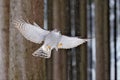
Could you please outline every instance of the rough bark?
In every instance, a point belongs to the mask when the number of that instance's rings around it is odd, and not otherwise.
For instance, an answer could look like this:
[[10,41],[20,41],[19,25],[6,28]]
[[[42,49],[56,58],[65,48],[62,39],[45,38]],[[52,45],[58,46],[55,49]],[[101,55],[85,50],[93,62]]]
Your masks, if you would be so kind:
[[[67,57],[66,59],[67,56],[65,55],[67,55],[65,51],[63,50],[59,50],[59,52],[54,51],[53,56],[53,80],[66,80],[67,78],[67,73],[66,70],[67,72],[66,68],[67,66],[66,63],[67,65],[66,61]],[[65,5],[66,7],[66,2],[63,0],[53,0],[53,27],[59,30],[61,30],[62,33],[64,33],[64,30],[66,23],[65,24],[66,18],[65,16],[66,14],[65,10],[66,11]]]
[[95,17],[96,21],[95,19],[96,23],[95,21],[96,28],[96,32],[95,30],[96,36],[96,80],[105,80],[105,76],[104,69],[105,71],[104,67],[105,69],[104,55],[104,51],[103,38],[104,40],[103,31],[103,16],[102,12],[103,14],[102,10],[103,12],[102,8],[103,10],[102,5],[103,7],[102,3],[103,5],[103,1],[95,0],[96,6],[95,13],[96,11],[96,19]]
[[14,28],[12,23],[15,18],[21,16],[26,19],[30,21],[31,22],[35,21],[38,24],[42,27],[43,25],[43,0],[33,0],[35,1],[31,0],[30,1],[26,0],[11,0],[10,5],[10,30],[9,28],[10,34],[10,44],[9,42],[10,47],[9,48],[10,52],[9,63],[10,61],[9,67],[10,65],[9,70],[9,80],[45,80],[45,59],[33,57],[32,54],[38,47],[38,45],[28,41],[17,31],[18,30]]
[[10,34],[9,45],[10,46],[9,49],[10,53],[9,58],[9,80],[26,80],[26,77],[25,70],[26,72],[25,67],[25,58],[23,56],[26,54],[25,49],[26,49],[24,43],[24,39],[13,26],[12,22],[15,18],[16,17],[21,16],[22,14],[22,7],[20,6],[22,6],[21,2],[22,4],[21,0],[16,0],[18,1],[14,0],[11,0],[10,3],[10,26],[9,30],[10,32],[9,36]]
[[103,15],[104,19],[104,25],[103,23],[104,27],[103,26],[104,33],[104,51],[105,55],[104,53],[105,59],[105,80],[110,80],[110,31],[109,18],[109,0],[105,0],[104,3],[104,17]]
[[[79,28],[80,32],[80,36],[83,38],[87,38],[87,0],[79,0],[80,6],[79,5],[80,11],[80,30]],[[80,54],[79,52],[80,56],[80,65],[79,63],[80,67],[79,66],[80,70],[80,80],[87,80],[87,44],[85,43],[84,45],[83,43],[80,47]]]
[[[80,12],[81,12],[79,8],[80,2],[79,4],[79,0],[76,0],[75,7],[75,34],[76,36],[80,36]],[[81,77],[80,72],[80,53],[81,55],[80,51],[80,47],[77,47],[76,50],[76,65],[77,77],[76,76],[77,80],[80,80],[80,75]]]
[[102,1],[97,0],[95,1],[96,7],[95,11],[96,13],[96,19],[95,17],[96,21],[95,24],[96,22],[96,80],[110,80],[110,32],[109,28],[110,30],[109,23],[109,2],[108,0]]
[[0,0],[0,80],[8,80],[8,65],[9,63],[8,64],[9,56],[8,58],[9,54],[9,0]]
[[[68,23],[69,23],[69,18],[67,17],[71,17],[69,15],[68,0],[64,1],[66,0],[60,0],[61,7],[59,8],[61,8],[60,11],[60,17],[61,15],[60,19],[61,17],[60,21],[61,19],[60,23],[61,21],[60,29],[61,33],[65,35],[68,35],[70,31],[70,27]],[[61,68],[62,71],[61,72],[62,76],[62,80],[67,80],[68,78],[67,72],[68,68],[67,64],[68,54],[67,55],[68,51],[66,50],[59,50],[60,52],[60,58],[63,58],[59,60],[61,61],[61,65],[62,69]]]

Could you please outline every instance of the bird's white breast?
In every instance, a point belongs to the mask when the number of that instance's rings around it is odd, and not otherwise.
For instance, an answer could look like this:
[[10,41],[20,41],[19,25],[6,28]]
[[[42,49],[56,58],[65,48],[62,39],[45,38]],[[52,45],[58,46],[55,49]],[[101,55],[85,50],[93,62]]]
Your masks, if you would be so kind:
[[62,35],[58,32],[55,32],[53,31],[51,32],[47,35],[45,39],[44,44],[45,45],[51,46],[52,49],[57,47],[58,44],[60,40],[61,36]]

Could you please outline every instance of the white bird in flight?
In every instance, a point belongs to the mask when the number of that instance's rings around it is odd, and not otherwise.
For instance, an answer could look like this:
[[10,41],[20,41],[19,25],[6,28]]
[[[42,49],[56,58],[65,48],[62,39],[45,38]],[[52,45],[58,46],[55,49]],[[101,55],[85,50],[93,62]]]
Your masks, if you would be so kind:
[[84,43],[90,39],[81,39],[77,37],[70,37],[63,35],[58,31],[57,30],[49,31],[43,29],[38,25],[35,23],[31,24],[26,22],[23,20],[15,20],[13,23],[14,25],[26,39],[31,41],[32,42],[40,44],[41,44],[43,40],[44,42],[44,44],[32,54],[33,56],[46,58],[50,58],[51,56],[51,52],[54,48],[55,49],[58,51],[58,49],[69,49],[75,47],[76,47],[81,44]]

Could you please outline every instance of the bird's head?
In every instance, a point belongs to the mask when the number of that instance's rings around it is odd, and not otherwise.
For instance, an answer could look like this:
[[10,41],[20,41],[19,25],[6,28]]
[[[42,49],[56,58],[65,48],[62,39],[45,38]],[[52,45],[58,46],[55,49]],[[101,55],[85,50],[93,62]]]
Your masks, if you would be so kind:
[[52,33],[57,35],[61,35],[60,31],[59,31],[56,29],[55,28],[52,32]]

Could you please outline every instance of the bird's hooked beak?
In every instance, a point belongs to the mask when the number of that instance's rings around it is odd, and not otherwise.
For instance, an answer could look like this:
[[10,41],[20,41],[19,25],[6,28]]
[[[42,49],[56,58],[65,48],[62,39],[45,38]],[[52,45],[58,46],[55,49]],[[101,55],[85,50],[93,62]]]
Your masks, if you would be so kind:
[[61,32],[57,29],[55,29],[52,31],[60,33]]
[[59,30],[55,29],[52,31],[59,32],[57,31]]
[[59,30],[55,29],[51,32],[58,34],[59,36],[61,34]]

